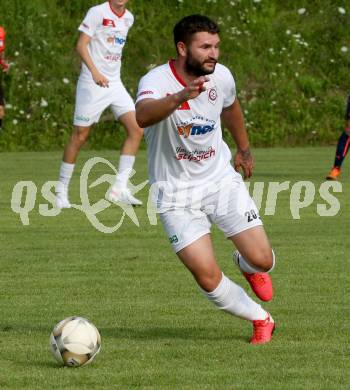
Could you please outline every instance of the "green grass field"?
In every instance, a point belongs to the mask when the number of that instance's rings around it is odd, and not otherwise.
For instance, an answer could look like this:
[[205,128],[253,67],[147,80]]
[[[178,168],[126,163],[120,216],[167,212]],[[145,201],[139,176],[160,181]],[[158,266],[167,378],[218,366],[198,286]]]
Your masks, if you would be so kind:
[[[183,16],[198,13],[207,15],[217,21],[220,27],[222,40],[220,62],[230,68],[235,77],[238,96],[245,114],[246,123],[252,143],[259,146],[305,146],[328,145],[337,139],[339,131],[344,125],[344,111],[350,88],[349,75],[350,59],[349,20],[350,6],[347,0],[319,0],[315,1],[295,0],[259,0],[166,0],[136,1],[130,0],[127,6],[135,16],[135,23],[128,34],[127,43],[123,52],[122,79],[134,99],[140,78],[153,66],[162,64],[176,55],[172,34],[173,27]],[[75,89],[80,67],[80,61],[75,50],[78,33],[77,29],[89,8],[100,2],[96,0],[1,0],[0,24],[7,30],[6,56],[12,65],[9,73],[3,77],[3,82],[7,111],[0,140],[0,151],[54,151],[62,149],[70,136],[74,105]],[[104,115],[89,139],[88,147],[93,150],[105,150],[113,148],[116,142],[121,146],[120,125],[111,125],[109,116]]]
[[[42,185],[49,180],[56,180],[61,153],[2,153],[0,164],[0,287],[0,389],[120,389],[124,388],[215,389],[348,389],[350,385],[348,338],[350,291],[349,261],[350,189],[350,169],[346,160],[342,178],[343,192],[334,194],[341,204],[340,212],[334,217],[320,217],[317,213],[317,203],[325,203],[318,194],[318,189],[333,160],[334,148],[297,148],[293,149],[255,149],[256,165],[254,182],[311,181],[317,190],[313,205],[300,211],[300,220],[293,219],[289,208],[290,191],[281,192],[278,197],[275,216],[264,216],[266,193],[263,198],[261,214],[277,255],[277,265],[273,273],[275,296],[273,301],[264,305],[273,315],[277,324],[276,336],[269,345],[254,347],[248,344],[251,333],[251,324],[218,311],[200,294],[193,280],[174,255],[160,224],[151,227],[144,207],[135,209],[140,228],[126,216],[120,229],[112,234],[104,234],[95,229],[83,213],[77,209],[65,210],[55,217],[43,217],[39,212],[39,204],[48,203],[39,195]],[[91,366],[78,369],[59,368],[49,353],[48,340],[52,327],[60,320],[71,315],[85,316],[96,324],[102,335],[102,350]],[[39,190],[34,208],[29,214],[29,225],[23,226],[19,215],[11,210],[11,193],[18,181],[33,181]],[[231,261],[232,247],[215,228],[213,237],[218,258],[225,273],[249,291],[247,284]],[[79,172],[87,158],[97,155],[116,163],[118,154],[110,152],[82,152],[72,184],[71,201],[79,205]],[[98,217],[107,226],[115,226],[123,214],[117,206],[111,206]],[[142,150],[137,160],[134,185],[146,179],[146,154]],[[108,184],[102,184],[90,190],[90,197],[94,203],[103,197]],[[91,180],[112,171],[102,164],[93,169]],[[146,202],[147,187],[138,194]]]

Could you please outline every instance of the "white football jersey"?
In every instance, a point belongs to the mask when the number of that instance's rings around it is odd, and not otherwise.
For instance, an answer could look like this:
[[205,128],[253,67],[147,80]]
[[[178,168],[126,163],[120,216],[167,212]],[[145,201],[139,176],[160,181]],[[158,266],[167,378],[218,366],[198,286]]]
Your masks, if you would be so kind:
[[[97,69],[111,81],[119,81],[122,55],[122,51],[125,44],[128,32],[134,21],[133,15],[127,10],[119,17],[112,9],[108,1],[104,3],[90,8],[85,17],[78,30],[90,36],[91,40],[88,47],[91,57]],[[80,78],[84,80],[92,80],[91,73],[83,61]]]
[[[168,117],[160,122],[145,129],[145,138],[148,145],[148,167],[151,184],[161,182],[162,194],[162,200],[157,199],[158,206],[169,206],[178,204],[176,198],[179,192],[191,190],[209,186],[223,179],[227,174],[240,176],[233,168],[230,162],[232,156],[227,144],[223,141],[220,116],[223,109],[233,104],[236,96],[235,82],[229,69],[217,63],[214,73],[209,75],[209,81],[205,83],[206,91],[202,92],[199,96],[184,103]],[[168,63],[157,67],[148,73],[140,80],[136,102],[149,98],[159,99],[178,92],[183,89],[186,85],[177,74],[172,61]]]

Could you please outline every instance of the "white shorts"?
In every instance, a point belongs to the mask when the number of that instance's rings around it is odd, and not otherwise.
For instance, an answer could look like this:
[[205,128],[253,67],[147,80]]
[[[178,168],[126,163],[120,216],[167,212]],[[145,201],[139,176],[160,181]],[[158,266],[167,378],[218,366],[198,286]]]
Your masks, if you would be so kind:
[[135,111],[135,107],[134,102],[122,83],[123,82],[110,82],[108,88],[101,87],[91,81],[79,80],[76,91],[76,100],[74,118],[74,125],[87,127],[99,121],[100,116],[105,109],[110,106],[116,120],[122,115],[131,111]]
[[250,196],[243,181],[233,177],[230,186],[225,186],[216,192],[208,194],[203,198],[199,209],[195,209],[187,207],[170,209],[160,214],[160,218],[169,240],[176,253],[204,235],[210,233],[211,224],[216,224],[220,230],[224,233],[227,238],[253,227],[262,225],[258,210],[253,200]]

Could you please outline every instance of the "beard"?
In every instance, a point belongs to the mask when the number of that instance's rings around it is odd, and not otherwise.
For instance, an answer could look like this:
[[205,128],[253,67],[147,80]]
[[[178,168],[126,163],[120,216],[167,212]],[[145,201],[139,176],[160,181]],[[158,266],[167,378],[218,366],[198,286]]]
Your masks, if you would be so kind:
[[[187,73],[195,76],[198,77],[205,75],[212,74],[215,69],[215,65],[213,69],[208,69],[204,67],[205,63],[210,61],[207,61],[202,63],[193,57],[190,51],[188,51],[188,54],[186,58],[185,64],[185,68]],[[214,62],[214,60],[209,62]],[[216,65],[216,60],[215,63]]]

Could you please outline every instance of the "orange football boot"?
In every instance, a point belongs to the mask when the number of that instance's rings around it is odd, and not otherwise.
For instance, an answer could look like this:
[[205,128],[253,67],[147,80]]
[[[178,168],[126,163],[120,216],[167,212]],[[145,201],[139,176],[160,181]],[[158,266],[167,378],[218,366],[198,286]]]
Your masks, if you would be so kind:
[[329,180],[337,180],[340,175],[341,171],[342,170],[338,167],[333,167],[329,174],[327,175],[326,179]]
[[253,321],[253,335],[250,341],[250,343],[254,345],[267,343],[271,341],[273,333],[275,329],[275,324],[273,320],[270,316],[270,314],[268,314],[267,318],[264,320],[259,320]]

